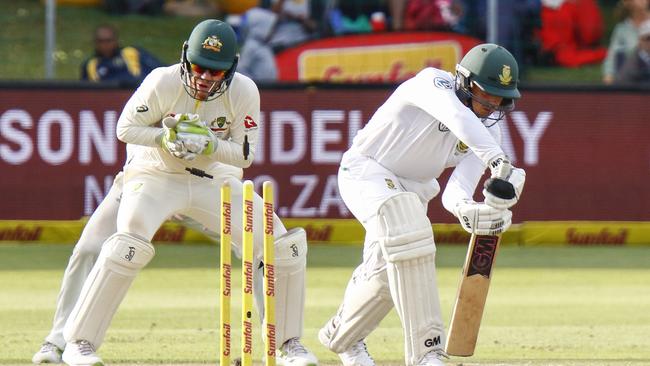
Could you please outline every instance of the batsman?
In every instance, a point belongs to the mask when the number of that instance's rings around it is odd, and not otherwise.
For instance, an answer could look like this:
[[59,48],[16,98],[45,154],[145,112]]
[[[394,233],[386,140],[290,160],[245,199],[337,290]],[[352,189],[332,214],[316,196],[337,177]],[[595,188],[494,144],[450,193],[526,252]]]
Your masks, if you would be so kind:
[[[519,98],[517,62],[507,50],[495,44],[481,44],[471,49],[456,67],[456,75],[434,68],[426,68],[399,86],[354,138],[352,145],[343,155],[338,174],[339,189],[345,204],[366,229],[362,263],[354,270],[337,313],[319,331],[319,342],[338,354],[344,366],[371,366],[375,364],[366,347],[365,339],[394,306],[403,326],[405,365],[444,365],[445,335],[436,280],[435,256],[436,250],[431,224],[427,216],[427,204],[441,191],[437,179],[447,167],[455,167],[442,196],[443,206],[457,218],[464,229],[472,234],[497,235],[510,228],[512,215],[509,208],[517,203],[525,183],[525,171],[512,166],[500,145],[501,136],[498,122],[514,107],[514,101]],[[484,201],[474,202],[474,192],[487,167],[490,175],[482,191]]]
[[[151,239],[162,223],[174,214],[189,217],[211,232],[220,232],[219,193],[222,183],[229,182],[233,200],[241,201],[243,169],[249,167],[254,159],[259,130],[260,104],[259,92],[254,82],[247,77],[236,72],[238,58],[235,33],[229,25],[217,20],[206,20],[196,25],[183,46],[180,63],[156,69],[150,73],[126,104],[117,124],[117,137],[127,144],[138,145],[123,172],[122,192],[117,215],[116,232],[103,243],[98,257],[86,279],[76,302],[62,330],[66,342],[61,359],[69,365],[104,365],[97,353],[114,315],[136,276],[152,259],[155,252]],[[302,335],[307,244],[304,229],[287,231],[278,217],[274,215],[276,266],[275,288],[276,294],[276,338],[279,350],[277,360],[280,365],[317,366],[317,358],[302,346],[299,339]],[[242,212],[241,206],[232,206],[232,241],[236,250],[240,251]],[[262,229],[262,199],[255,194],[254,227]],[[262,254],[262,230],[254,230],[255,264],[260,262]],[[263,318],[263,293],[258,280],[255,290],[260,317]],[[254,277],[263,278],[258,272]]]

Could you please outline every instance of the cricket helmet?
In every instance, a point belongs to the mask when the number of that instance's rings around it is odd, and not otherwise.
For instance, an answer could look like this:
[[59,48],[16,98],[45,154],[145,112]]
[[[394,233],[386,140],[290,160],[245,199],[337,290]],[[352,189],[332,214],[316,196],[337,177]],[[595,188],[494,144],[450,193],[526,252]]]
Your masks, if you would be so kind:
[[[455,80],[456,92],[461,101],[471,107],[472,99],[495,111],[500,112],[495,122],[503,118],[504,114],[514,109],[514,100],[519,99],[521,95],[517,88],[519,80],[518,64],[511,53],[499,45],[486,43],[476,46],[467,53],[456,67],[456,76]],[[471,85],[476,85],[482,90],[491,95],[503,97],[500,105],[492,105],[471,92]]]
[[[208,100],[214,99],[222,95],[230,85],[236,69],[239,57],[235,32],[229,24],[218,20],[210,19],[197,24],[192,31],[189,38],[183,45],[181,60],[181,75],[186,91],[194,98],[198,92],[195,78],[199,78],[204,83],[212,83]],[[217,71],[225,71],[223,79],[217,82],[207,81],[192,73],[192,65],[197,65],[201,68]]]

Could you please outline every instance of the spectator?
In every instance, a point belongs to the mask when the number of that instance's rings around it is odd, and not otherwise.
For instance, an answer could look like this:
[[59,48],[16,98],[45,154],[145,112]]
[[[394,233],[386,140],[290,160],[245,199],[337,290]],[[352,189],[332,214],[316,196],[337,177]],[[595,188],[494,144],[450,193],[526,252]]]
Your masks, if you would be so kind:
[[229,23],[233,19],[237,19],[238,24],[236,28],[243,44],[240,49],[240,57],[238,65],[238,71],[254,80],[256,82],[272,82],[277,80],[278,76],[278,72],[273,51],[268,42],[278,17],[276,13],[265,9],[255,7],[247,11],[241,17],[229,16]]
[[117,29],[110,25],[102,25],[97,27],[94,33],[95,55],[83,62],[81,69],[81,79],[96,82],[113,81],[131,83],[139,83],[151,70],[162,65],[157,59],[142,49],[130,46],[120,48]]
[[271,3],[271,9],[278,17],[273,29],[271,30],[268,42],[275,52],[277,52],[283,49],[306,41],[311,38],[313,33],[316,29],[317,25],[310,17],[310,0],[273,0]]
[[605,48],[599,45],[603,35],[603,22],[601,12],[595,0],[542,0],[542,26],[539,32],[542,49],[542,53],[549,63],[567,67],[575,67],[602,62],[607,52]]
[[458,0],[407,0],[406,5],[404,19],[404,30],[430,30],[449,31],[454,30],[461,18],[463,11],[462,3]]
[[620,70],[617,74],[615,79],[616,83],[637,83],[646,85],[650,85],[650,20],[647,20],[639,26],[639,33],[638,44],[633,53],[628,57],[627,57]]
[[[534,29],[539,28],[540,20],[540,11],[541,5],[540,0],[498,0],[497,5],[497,36],[496,43],[509,50],[520,62],[520,66],[530,63],[531,54],[535,55],[539,49],[533,37]],[[464,33],[483,40],[487,40],[487,25],[488,19],[487,14],[488,0],[463,0],[463,16],[458,24],[453,29],[454,31]]]
[[387,8],[383,1],[377,0],[332,0],[327,4],[328,12],[328,21],[332,31],[335,35],[361,33],[368,33],[374,31],[381,31],[385,30]]
[[606,58],[603,64],[603,83],[610,84],[614,81],[616,72],[622,65],[627,55],[631,53],[638,41],[638,28],[640,24],[646,20],[650,19],[649,0],[620,0],[617,5],[615,17],[620,20],[614,27],[610,40]]

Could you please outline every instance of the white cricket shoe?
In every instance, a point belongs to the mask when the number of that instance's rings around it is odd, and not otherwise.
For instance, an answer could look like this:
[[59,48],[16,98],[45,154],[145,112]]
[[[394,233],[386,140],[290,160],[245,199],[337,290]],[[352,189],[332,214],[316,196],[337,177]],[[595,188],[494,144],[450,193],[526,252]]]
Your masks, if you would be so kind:
[[102,360],[95,352],[95,348],[91,343],[86,340],[80,340],[67,343],[64,351],[62,355],[62,358],[65,363],[71,366],[103,366],[104,364]]
[[448,357],[443,350],[433,350],[426,353],[417,365],[420,366],[445,366],[445,363],[441,360],[449,358]]
[[32,359],[33,364],[50,363],[55,363],[57,364],[62,362],[62,358],[61,356],[63,351],[54,344],[46,341],[46,342],[42,344],[38,352],[35,353]]
[[344,366],[375,366],[375,363],[368,351],[365,343],[362,339],[345,351],[338,354]]
[[291,338],[284,343],[279,350],[276,360],[277,364],[283,366],[318,366],[318,360],[315,355],[306,349],[300,342],[298,338]]

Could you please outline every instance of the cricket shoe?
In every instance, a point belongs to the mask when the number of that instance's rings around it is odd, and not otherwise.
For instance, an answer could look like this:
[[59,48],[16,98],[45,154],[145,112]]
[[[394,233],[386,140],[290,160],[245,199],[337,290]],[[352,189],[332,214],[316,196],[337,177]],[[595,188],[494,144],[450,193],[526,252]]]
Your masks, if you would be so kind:
[[362,339],[345,351],[338,354],[344,366],[375,366],[375,363],[368,351],[365,343]]
[[46,341],[46,342],[42,344],[38,352],[35,353],[32,359],[33,364],[50,363],[55,363],[57,364],[62,362],[62,355],[61,357],[63,351],[54,344]]
[[67,344],[63,353],[62,358],[65,363],[71,366],[103,366],[104,364],[102,360],[95,352],[95,348],[91,343],[86,340],[78,340],[76,341],[67,343]]
[[276,358],[277,364],[283,366],[318,366],[318,359],[300,343],[299,339],[296,337],[288,340],[282,345]]
[[448,357],[443,350],[434,350],[427,352],[416,366],[446,366],[442,359],[448,359]]

